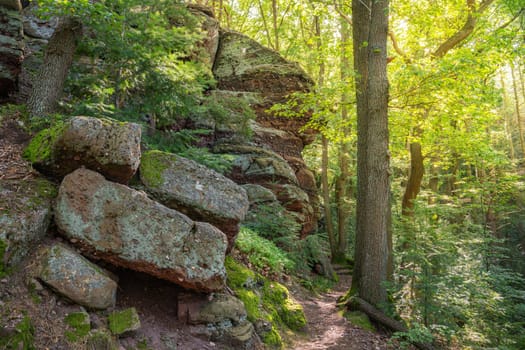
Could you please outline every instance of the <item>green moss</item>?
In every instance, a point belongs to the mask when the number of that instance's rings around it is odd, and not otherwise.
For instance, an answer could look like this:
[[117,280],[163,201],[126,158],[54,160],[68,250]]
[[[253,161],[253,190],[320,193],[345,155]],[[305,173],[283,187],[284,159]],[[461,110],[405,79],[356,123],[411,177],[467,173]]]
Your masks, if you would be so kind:
[[91,330],[89,314],[85,312],[77,312],[68,314],[65,319],[65,323],[72,329],[65,332],[66,337],[70,342],[75,342],[81,339],[87,335]]
[[151,187],[156,188],[162,185],[162,174],[164,170],[168,168],[170,163],[173,164],[177,158],[174,155],[167,153],[155,150],[143,153],[141,158],[140,171],[141,177],[147,186]]
[[230,287],[234,289],[243,288],[255,282],[256,278],[255,273],[234,260],[231,256],[227,256],[225,260],[225,266],[227,273],[227,282]]
[[34,346],[34,328],[29,317],[24,315],[24,318],[17,324],[16,328],[16,332],[11,336],[6,337],[4,336],[0,337],[0,349],[14,349],[33,350],[37,349]]
[[279,333],[273,325],[271,329],[271,330],[263,336],[263,342],[267,345],[273,348],[282,349],[284,348],[282,339]]
[[59,136],[62,135],[63,131],[66,126],[63,122],[61,122],[51,128],[42,130],[34,137],[26,148],[23,153],[23,157],[32,163],[45,163],[49,161],[53,156],[53,149]]
[[367,315],[359,311],[346,311],[343,315],[346,319],[354,325],[355,325],[363,329],[375,332],[376,330],[375,328],[370,321]]
[[140,321],[137,313],[135,308],[129,308],[122,311],[114,312],[108,316],[109,326],[110,331],[114,334],[117,335],[140,328]]
[[86,349],[99,349],[114,350],[118,350],[119,348],[118,342],[111,335],[107,330],[102,329],[98,329],[90,332],[86,344]]
[[[235,291],[237,297],[244,303],[247,313],[248,319],[252,322],[262,319],[272,324],[272,330],[266,334],[262,335],[264,343],[274,348],[282,348],[283,344],[279,331],[289,329],[293,331],[297,331],[303,329],[306,324],[306,319],[301,305],[295,302],[290,298],[287,288],[278,282],[270,281],[261,276],[257,275],[236,261],[231,257],[227,257],[225,263],[228,275],[227,282],[230,287]],[[259,280],[263,283],[254,283]]]

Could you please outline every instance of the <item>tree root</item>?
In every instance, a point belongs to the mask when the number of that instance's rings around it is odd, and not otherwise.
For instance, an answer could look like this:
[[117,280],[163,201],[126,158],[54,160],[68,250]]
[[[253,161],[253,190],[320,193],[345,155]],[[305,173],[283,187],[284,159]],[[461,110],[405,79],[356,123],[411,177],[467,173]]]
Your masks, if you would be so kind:
[[[354,295],[346,304],[365,313],[373,320],[396,332],[408,332],[409,329],[401,322],[393,319],[389,317],[369,303],[362,299]],[[434,347],[430,344],[426,343],[414,342],[413,345],[422,350],[434,350]]]

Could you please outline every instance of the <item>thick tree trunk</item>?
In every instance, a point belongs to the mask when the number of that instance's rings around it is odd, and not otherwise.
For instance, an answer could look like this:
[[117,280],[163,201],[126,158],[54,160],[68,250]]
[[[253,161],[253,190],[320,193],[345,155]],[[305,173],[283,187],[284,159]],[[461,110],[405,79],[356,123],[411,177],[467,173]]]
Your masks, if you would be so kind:
[[29,110],[32,116],[41,116],[53,112],[63,92],[63,87],[73,60],[74,54],[76,47],[76,40],[81,32],[81,23],[70,17],[64,17],[60,21],[53,35],[50,39],[44,55],[44,61],[36,78],[33,84],[32,92],[28,102]]
[[[388,133],[388,82],[386,70],[387,58],[388,10],[388,0],[366,1],[354,0],[352,4],[354,23],[354,45],[356,65],[358,76],[356,80],[358,116],[358,190],[356,242],[357,291],[361,298],[376,306],[383,304],[387,298],[385,283],[387,276],[389,258],[388,243],[389,208],[390,200]],[[366,51],[365,56],[361,50]]]
[[403,198],[402,203],[402,215],[410,217],[413,216],[414,201],[420,191],[422,181],[424,173],[423,158],[421,150],[421,143],[414,142],[410,144],[410,152],[411,166],[408,179]]

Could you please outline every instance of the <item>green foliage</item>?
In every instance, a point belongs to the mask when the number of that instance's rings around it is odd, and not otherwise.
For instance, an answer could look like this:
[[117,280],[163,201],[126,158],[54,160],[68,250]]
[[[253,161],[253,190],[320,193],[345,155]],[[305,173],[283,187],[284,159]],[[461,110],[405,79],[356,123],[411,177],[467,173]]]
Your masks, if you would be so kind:
[[28,316],[24,316],[24,318],[17,324],[15,334],[9,337],[4,337],[0,338],[0,346],[2,346],[2,349],[11,350],[37,350],[34,346],[34,329]]
[[290,212],[286,211],[284,207],[278,203],[273,203],[271,204],[261,204],[251,210],[244,222],[245,226],[251,229],[261,236],[274,242],[280,246],[285,247],[290,246],[295,241],[296,241],[301,228],[294,217]]
[[236,246],[239,250],[247,255],[250,262],[259,270],[266,270],[273,274],[279,275],[288,270],[289,271],[293,270],[294,264],[287,254],[280,249],[272,242],[260,236],[253,230],[247,227],[241,226],[236,242]]
[[132,113],[138,115],[147,113],[156,118],[158,126],[168,125],[181,118],[189,115],[192,110],[199,105],[199,97],[204,89],[214,84],[210,71],[202,62],[187,59],[199,53],[195,45],[203,38],[203,34],[198,28],[199,23],[195,17],[191,15],[182,1],[154,0],[141,1],[133,0],[88,2],[89,1],[59,1],[44,0],[39,3],[42,14],[75,16],[81,20],[88,33],[79,44],[79,52],[88,59],[73,67],[66,88],[71,98],[65,103],[72,114],[81,112],[91,115]]
[[424,344],[430,344],[433,342],[434,338],[430,330],[423,326],[419,324],[414,324],[411,329],[406,332],[396,332],[392,337],[392,339],[398,340],[400,349],[407,349],[413,344],[419,343]]

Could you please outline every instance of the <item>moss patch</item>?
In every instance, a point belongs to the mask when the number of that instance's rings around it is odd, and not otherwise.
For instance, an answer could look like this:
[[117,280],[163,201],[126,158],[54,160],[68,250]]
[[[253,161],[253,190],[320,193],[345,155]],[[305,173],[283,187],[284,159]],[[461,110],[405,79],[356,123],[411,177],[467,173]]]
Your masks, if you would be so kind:
[[129,331],[137,330],[140,326],[140,321],[139,317],[135,308],[129,308],[122,311],[112,313],[108,316],[109,328],[112,334],[119,335]]
[[14,349],[35,350],[34,343],[34,328],[29,317],[25,316],[16,326],[16,332],[11,336],[6,337],[4,336],[0,337],[0,349]]
[[375,328],[370,321],[367,315],[359,311],[346,311],[343,315],[346,319],[354,325],[355,325],[363,329],[375,332],[376,330]]
[[48,163],[53,156],[54,148],[59,137],[63,134],[66,124],[60,121],[57,125],[51,128],[43,130],[36,134],[24,151],[23,153],[23,157],[32,163]]
[[162,174],[165,169],[169,168],[170,164],[173,164],[176,160],[175,156],[171,154],[155,150],[153,151],[149,151],[142,154],[140,168],[141,179],[145,182],[146,185],[150,187],[157,188],[161,186],[163,182],[162,179]]
[[238,298],[244,303],[247,313],[248,319],[252,322],[259,320],[263,320],[272,324],[271,330],[266,333],[260,335],[264,343],[273,348],[283,348],[283,343],[280,332],[286,332],[287,330],[298,331],[304,328],[306,324],[306,319],[301,305],[293,301],[290,297],[287,288],[278,282],[271,281],[255,273],[236,261],[231,257],[227,257],[225,263],[228,275],[227,282],[230,287],[234,290]]
[[84,337],[89,333],[91,329],[90,322],[90,318],[88,313],[84,311],[80,312],[76,312],[68,314],[65,319],[65,323],[72,329],[65,332],[66,337],[69,341],[74,342],[78,341]]

